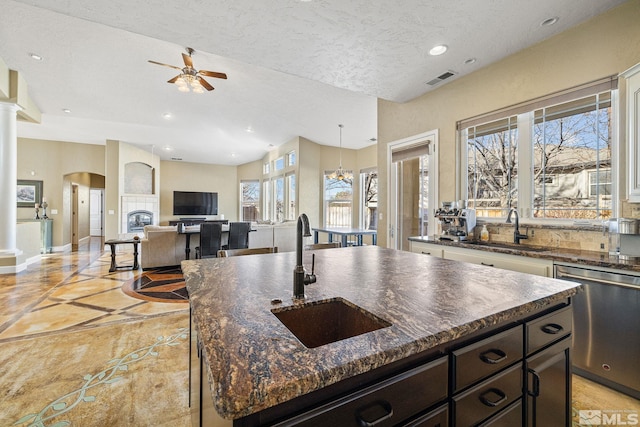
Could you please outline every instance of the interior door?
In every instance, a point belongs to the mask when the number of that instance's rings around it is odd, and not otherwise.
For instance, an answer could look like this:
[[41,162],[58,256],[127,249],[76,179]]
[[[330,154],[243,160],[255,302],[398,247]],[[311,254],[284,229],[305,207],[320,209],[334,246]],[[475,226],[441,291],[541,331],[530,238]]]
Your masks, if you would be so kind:
[[409,251],[409,243],[408,238],[412,236],[423,236],[435,234],[434,208],[437,203],[437,180],[438,172],[437,157],[438,131],[432,131],[392,143],[388,147],[389,195],[388,205],[389,225],[387,240],[387,247]]
[[99,189],[90,189],[90,219],[90,236],[103,236],[103,190]]

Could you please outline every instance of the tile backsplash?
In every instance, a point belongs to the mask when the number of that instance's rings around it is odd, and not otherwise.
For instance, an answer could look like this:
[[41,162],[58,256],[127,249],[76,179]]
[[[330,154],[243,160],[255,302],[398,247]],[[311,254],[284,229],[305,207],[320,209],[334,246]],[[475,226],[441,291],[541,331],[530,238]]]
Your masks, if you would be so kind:
[[[574,249],[603,252],[608,252],[608,232],[604,226],[584,226],[565,228],[556,226],[530,225],[520,223],[520,234],[527,234],[529,239],[521,241],[522,244],[558,249]],[[489,232],[491,242],[502,243],[512,243],[513,239],[514,225],[503,223],[485,223]],[[474,228],[474,238],[479,240],[483,222]]]

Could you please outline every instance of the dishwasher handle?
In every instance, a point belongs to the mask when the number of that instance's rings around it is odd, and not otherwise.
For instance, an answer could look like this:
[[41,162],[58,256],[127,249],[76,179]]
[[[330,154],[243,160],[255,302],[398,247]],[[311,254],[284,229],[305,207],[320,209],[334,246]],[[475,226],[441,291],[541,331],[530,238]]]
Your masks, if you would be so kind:
[[619,282],[598,278],[589,277],[577,275],[561,272],[557,272],[556,278],[560,279],[564,279],[572,281],[577,281],[581,283],[586,281],[610,285],[618,286],[631,289],[639,290],[640,288],[639,286]]

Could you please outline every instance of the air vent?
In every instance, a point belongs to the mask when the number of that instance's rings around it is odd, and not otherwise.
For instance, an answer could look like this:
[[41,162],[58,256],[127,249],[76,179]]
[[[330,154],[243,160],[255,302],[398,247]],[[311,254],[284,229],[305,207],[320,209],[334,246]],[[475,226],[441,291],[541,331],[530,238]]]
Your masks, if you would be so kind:
[[180,161],[184,160],[183,159],[178,157],[171,157],[171,160]]
[[456,72],[450,70],[446,72],[431,80],[426,83],[428,85],[433,86],[457,74]]

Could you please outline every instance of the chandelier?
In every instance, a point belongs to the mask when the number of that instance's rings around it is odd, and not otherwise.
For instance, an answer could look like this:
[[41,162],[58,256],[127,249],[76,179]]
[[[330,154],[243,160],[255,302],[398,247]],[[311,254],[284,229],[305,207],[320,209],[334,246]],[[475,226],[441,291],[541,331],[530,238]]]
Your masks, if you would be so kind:
[[183,69],[181,74],[177,78],[175,83],[179,91],[183,92],[187,92],[192,91],[195,93],[204,93],[204,88],[201,83],[201,78],[197,75],[197,71],[191,67],[188,66]]
[[340,181],[347,180],[351,180],[353,177],[352,171],[344,170],[342,166],[342,131],[343,125],[339,123],[338,128],[339,126],[340,143],[339,160],[340,160],[338,169],[335,170],[330,176],[331,179],[336,179]]

